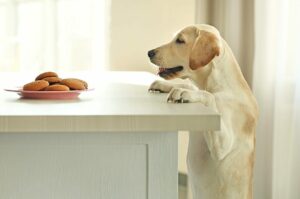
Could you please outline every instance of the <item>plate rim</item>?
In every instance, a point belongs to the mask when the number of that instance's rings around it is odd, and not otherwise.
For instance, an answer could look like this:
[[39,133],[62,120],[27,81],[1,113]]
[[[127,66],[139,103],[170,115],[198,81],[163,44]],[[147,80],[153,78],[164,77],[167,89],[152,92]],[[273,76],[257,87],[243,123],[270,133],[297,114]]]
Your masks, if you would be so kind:
[[84,92],[93,91],[95,90],[95,88],[91,88],[83,90],[77,90],[61,91],[26,91],[22,89],[8,89],[4,88],[4,91],[10,92],[21,93],[26,93],[43,94],[55,94],[59,93],[61,94],[66,93],[64,94],[71,93],[80,93]]

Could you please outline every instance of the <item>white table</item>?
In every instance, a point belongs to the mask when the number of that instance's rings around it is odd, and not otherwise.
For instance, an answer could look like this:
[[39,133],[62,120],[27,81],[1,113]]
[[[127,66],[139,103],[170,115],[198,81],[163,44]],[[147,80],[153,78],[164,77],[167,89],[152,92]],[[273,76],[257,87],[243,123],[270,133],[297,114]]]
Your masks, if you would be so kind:
[[[166,102],[166,94],[156,94],[147,92],[148,85],[157,77],[148,73],[136,72],[113,72],[105,73],[101,76],[89,76],[92,86],[97,89],[93,92],[82,94],[78,100],[65,101],[33,100],[20,99],[15,93],[8,93],[1,89],[0,102],[0,199],[143,199],[177,199],[177,131],[182,130],[218,130],[220,126],[220,116],[200,104],[172,104]],[[28,79],[20,79],[18,74],[2,74],[0,76],[0,85],[4,87],[25,83]],[[82,77],[87,80],[87,75],[77,76]]]

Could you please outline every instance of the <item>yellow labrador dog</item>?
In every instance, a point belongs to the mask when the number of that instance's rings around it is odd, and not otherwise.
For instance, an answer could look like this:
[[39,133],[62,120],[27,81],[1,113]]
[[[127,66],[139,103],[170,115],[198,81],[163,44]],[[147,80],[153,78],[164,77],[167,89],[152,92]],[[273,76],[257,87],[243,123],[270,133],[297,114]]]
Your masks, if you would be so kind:
[[255,132],[258,115],[258,109],[256,101],[251,91],[242,74],[239,66],[229,46],[221,36],[218,30],[212,26],[201,24],[203,25],[190,26],[185,28],[178,33],[172,41],[155,49],[147,52],[151,62],[159,67],[158,75],[165,79],[182,78],[189,78],[195,85],[181,84],[177,84],[166,81],[154,81],[148,90],[151,91],[169,93],[167,102],[179,103],[198,102],[213,109],[221,115],[221,130],[212,132],[190,132],[190,138],[187,161],[189,170],[189,176],[191,180],[193,199],[252,199],[252,189],[255,143]]

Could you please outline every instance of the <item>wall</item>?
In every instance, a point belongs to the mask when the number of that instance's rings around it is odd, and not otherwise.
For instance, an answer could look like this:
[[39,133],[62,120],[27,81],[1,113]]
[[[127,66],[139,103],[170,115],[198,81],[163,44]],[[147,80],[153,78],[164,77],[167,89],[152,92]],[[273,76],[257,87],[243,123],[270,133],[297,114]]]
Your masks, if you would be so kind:
[[175,32],[186,26],[194,23],[195,13],[195,0],[116,0],[112,0],[111,5],[111,15],[109,33],[110,38],[109,45],[110,48],[108,61],[109,69],[114,70],[143,70],[152,71],[147,58],[147,51],[169,41]]

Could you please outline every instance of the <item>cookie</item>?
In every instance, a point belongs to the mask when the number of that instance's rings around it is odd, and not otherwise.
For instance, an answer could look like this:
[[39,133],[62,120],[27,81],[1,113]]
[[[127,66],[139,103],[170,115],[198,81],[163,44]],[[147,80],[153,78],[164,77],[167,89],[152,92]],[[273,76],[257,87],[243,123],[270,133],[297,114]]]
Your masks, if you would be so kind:
[[88,88],[88,83],[85,81],[80,79],[76,79],[80,81],[84,84],[84,85],[87,90]]
[[49,84],[53,85],[51,84],[59,83],[62,79],[58,77],[48,77],[41,79],[49,82]]
[[85,90],[86,88],[83,81],[78,79],[73,78],[69,78],[67,79],[63,79],[60,83],[67,86],[72,90]]
[[44,90],[45,91],[69,91],[70,90],[69,87],[68,87],[64,85],[54,84],[56,85],[51,85],[46,87]]
[[85,89],[88,89],[88,83],[85,81],[80,79],[74,78],[68,78],[68,80],[74,80],[82,82],[84,85]]
[[48,86],[49,86],[49,83],[47,81],[43,80],[39,80],[37,81],[31,82],[27,84],[26,83],[23,87],[23,90],[28,91],[38,91],[42,90]]
[[45,73],[41,73],[41,74],[37,76],[35,80],[41,80],[47,77],[58,77],[57,73],[53,72],[43,72]]

